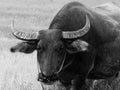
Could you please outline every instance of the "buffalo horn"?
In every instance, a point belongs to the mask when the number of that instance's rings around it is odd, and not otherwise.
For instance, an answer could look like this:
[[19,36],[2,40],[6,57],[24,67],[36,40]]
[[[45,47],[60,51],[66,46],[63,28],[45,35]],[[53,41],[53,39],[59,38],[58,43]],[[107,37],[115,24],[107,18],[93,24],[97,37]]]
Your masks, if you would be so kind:
[[17,31],[14,27],[14,21],[13,21],[11,26],[12,32],[12,33],[15,37],[19,39],[28,41],[31,40],[36,40],[38,36],[38,32],[26,33],[28,32]]
[[62,32],[63,36],[63,38],[70,39],[72,39],[84,36],[89,30],[90,28],[90,22],[88,16],[86,14],[86,22],[85,26],[81,29],[74,31],[66,31]]

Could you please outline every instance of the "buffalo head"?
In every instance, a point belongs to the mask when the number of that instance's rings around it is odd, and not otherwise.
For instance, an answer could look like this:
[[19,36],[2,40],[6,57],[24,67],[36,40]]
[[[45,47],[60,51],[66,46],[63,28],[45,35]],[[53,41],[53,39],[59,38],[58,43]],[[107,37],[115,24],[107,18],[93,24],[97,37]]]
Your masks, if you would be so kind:
[[[64,68],[64,62],[66,59],[66,54],[69,53],[77,53],[79,52],[88,50],[88,48],[89,44],[86,42],[82,40],[76,38],[83,36],[89,31],[90,27],[90,22],[88,17],[86,15],[86,23],[83,28],[75,31],[63,31],[59,29],[58,29],[40,30],[39,32],[29,33],[22,32],[18,31],[15,29],[14,28],[14,26],[12,26],[13,31],[14,30],[13,34],[15,37],[21,40],[26,41],[21,43],[11,48],[11,52],[15,52],[17,51],[25,53],[31,53],[35,50],[37,50],[37,58],[39,66],[40,71],[41,69],[40,77],[43,82],[50,82],[55,79],[57,79],[57,74],[59,74],[62,69],[63,66]],[[67,40],[72,40],[72,42],[66,43]],[[15,24],[11,24],[13,25]]]

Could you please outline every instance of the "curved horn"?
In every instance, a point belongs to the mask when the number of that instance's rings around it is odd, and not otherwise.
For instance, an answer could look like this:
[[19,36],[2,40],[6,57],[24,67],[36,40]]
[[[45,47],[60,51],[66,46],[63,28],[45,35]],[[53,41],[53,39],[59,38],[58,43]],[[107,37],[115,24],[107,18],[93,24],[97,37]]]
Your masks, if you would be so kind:
[[63,38],[69,39],[81,37],[83,36],[89,31],[90,27],[90,22],[88,16],[86,14],[86,23],[84,27],[83,28],[76,31],[66,31],[62,32],[63,36]]
[[12,31],[13,30],[12,34],[17,38],[23,40],[29,41],[30,40],[36,40],[38,36],[38,32],[29,33],[25,32],[17,31],[14,27],[14,21],[13,19],[11,26]]

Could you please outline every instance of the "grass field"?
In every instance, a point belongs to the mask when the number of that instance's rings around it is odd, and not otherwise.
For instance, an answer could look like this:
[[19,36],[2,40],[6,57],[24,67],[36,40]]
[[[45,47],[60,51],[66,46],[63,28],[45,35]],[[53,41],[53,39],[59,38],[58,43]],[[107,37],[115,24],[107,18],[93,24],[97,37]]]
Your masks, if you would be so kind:
[[[42,90],[40,82],[37,81],[37,65],[36,52],[35,52],[31,54],[27,54],[27,55],[19,53],[12,53],[9,51],[10,47],[15,45],[17,42],[21,42],[20,41],[14,38],[11,34],[11,30],[10,26],[13,19],[15,22],[15,27],[19,29],[27,32],[28,31],[37,31],[41,29],[42,28],[48,28],[49,25],[51,21],[55,15],[61,8],[63,5],[74,0],[0,0],[0,90]],[[120,1],[118,0],[88,0],[77,0],[88,6],[92,6],[100,4],[111,1],[116,1],[114,2],[120,3]],[[100,89],[101,88],[95,90],[108,90],[104,88]],[[110,90],[120,90],[119,88],[117,89],[107,89]],[[118,80],[117,80],[118,82],[120,81]],[[118,83],[117,83],[118,85],[120,84]]]

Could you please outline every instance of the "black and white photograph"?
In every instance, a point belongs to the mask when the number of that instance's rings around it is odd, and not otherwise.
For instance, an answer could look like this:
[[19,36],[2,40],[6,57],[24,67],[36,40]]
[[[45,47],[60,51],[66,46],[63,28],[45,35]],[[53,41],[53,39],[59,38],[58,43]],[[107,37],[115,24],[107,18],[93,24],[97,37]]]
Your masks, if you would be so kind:
[[120,28],[120,0],[0,0],[0,90],[120,90]]

